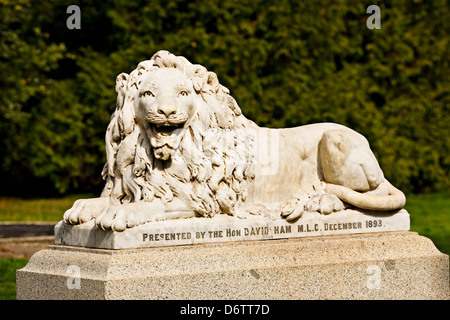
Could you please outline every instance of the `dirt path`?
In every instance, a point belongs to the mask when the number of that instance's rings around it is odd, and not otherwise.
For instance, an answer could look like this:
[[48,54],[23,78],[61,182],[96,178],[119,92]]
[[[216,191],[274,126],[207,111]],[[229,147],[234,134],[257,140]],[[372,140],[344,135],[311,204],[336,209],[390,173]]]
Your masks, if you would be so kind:
[[37,251],[41,250],[54,243],[54,228],[55,222],[0,222],[0,259],[8,257],[25,258],[29,258]]

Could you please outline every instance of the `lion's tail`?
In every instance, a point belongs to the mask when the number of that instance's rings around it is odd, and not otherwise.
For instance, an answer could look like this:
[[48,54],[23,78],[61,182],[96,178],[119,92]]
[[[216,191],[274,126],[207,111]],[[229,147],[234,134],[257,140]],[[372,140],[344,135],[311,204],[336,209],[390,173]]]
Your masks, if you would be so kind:
[[362,209],[385,211],[401,209],[406,204],[406,198],[403,192],[393,186],[389,181],[385,180],[388,186],[389,194],[387,195],[374,195],[357,192],[347,187],[333,184],[327,184],[325,191],[335,195],[343,201]]

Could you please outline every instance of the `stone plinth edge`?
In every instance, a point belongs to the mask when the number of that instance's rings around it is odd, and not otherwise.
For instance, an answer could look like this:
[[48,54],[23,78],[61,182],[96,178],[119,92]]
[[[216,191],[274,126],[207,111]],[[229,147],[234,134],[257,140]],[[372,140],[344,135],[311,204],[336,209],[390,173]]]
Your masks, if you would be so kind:
[[408,231],[410,227],[410,217],[408,212],[404,209],[393,212],[362,212],[350,209],[328,215],[308,212],[292,224],[284,219],[267,216],[250,216],[245,219],[224,215],[217,215],[212,218],[191,218],[149,222],[121,232],[105,231],[96,227],[93,220],[80,225],[69,225],[61,221],[55,226],[55,244],[110,249],[144,248],[166,246],[236,241],[259,240],[268,240],[330,235],[382,232],[387,231]]

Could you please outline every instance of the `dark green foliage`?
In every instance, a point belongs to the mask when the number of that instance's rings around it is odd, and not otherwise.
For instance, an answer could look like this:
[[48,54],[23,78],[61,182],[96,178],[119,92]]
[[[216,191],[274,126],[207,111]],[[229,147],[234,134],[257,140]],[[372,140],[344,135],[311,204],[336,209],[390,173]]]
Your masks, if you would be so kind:
[[[2,0],[0,27],[0,88],[0,129],[3,145],[0,151],[3,176],[25,185],[39,177],[51,181],[59,192],[101,186],[100,172],[105,158],[103,142],[104,132],[115,105],[114,78],[121,72],[131,72],[140,60],[148,59],[158,50],[165,49],[200,64],[217,73],[222,84],[228,87],[245,114],[260,125],[272,127],[295,126],[314,122],[331,121],[348,125],[367,137],[388,179],[404,191],[417,192],[449,189],[450,139],[448,132],[450,95],[449,74],[450,4],[445,0],[405,0],[381,3],[381,29],[369,30],[366,26],[368,4],[349,0],[317,1],[212,1],[208,0],[100,1],[81,1],[77,3],[58,0],[33,5],[23,0],[18,11],[17,2]],[[81,9],[81,30],[68,30],[65,25],[68,14],[64,13],[69,4],[78,4]]]

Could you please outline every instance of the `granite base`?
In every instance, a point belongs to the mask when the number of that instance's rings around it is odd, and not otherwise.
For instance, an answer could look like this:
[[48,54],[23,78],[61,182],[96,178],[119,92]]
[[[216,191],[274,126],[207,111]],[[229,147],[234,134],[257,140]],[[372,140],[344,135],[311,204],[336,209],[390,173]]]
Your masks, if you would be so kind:
[[62,245],[54,245],[35,254],[24,268],[17,271],[17,299],[248,299],[449,299],[449,257],[439,252],[430,240],[413,232],[392,232],[323,236],[261,241],[244,241],[120,250],[94,249]]

